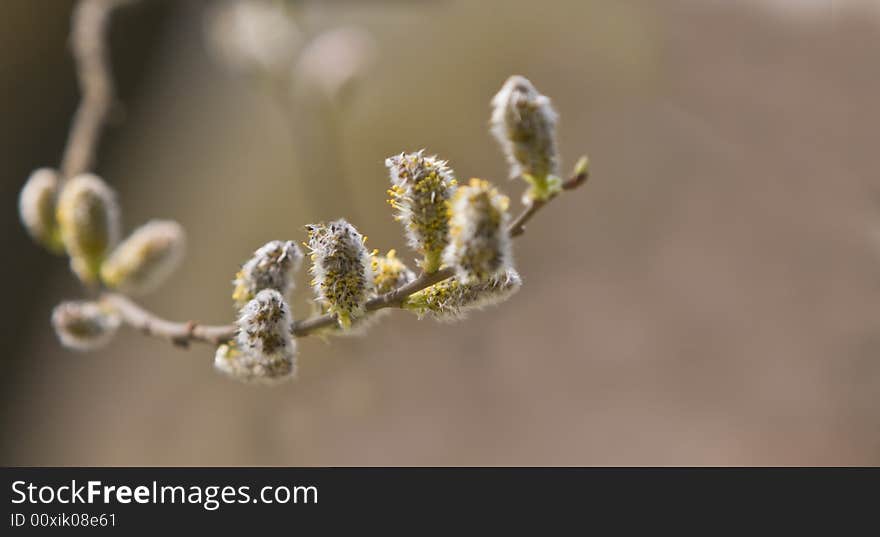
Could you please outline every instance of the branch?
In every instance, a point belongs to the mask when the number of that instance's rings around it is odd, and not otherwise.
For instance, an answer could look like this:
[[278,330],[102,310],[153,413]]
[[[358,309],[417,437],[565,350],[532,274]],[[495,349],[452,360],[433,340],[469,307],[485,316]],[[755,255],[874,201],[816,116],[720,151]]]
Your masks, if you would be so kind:
[[106,44],[107,22],[111,11],[116,7],[131,0],[81,0],[76,6],[72,16],[71,45],[76,65],[76,71],[81,94],[81,100],[75,113],[61,163],[61,175],[64,180],[89,170],[93,163],[100,134],[114,102],[115,96],[113,80],[111,75]]
[[[106,43],[107,25],[110,13],[115,7],[134,0],[79,0],[72,17],[71,43],[82,97],[74,117],[61,163],[62,178],[65,180],[89,170],[93,164],[100,134],[115,100],[115,94]],[[180,323],[158,317],[121,293],[104,292],[99,301],[117,312],[124,323],[147,335],[168,340],[178,346],[187,347],[191,341],[218,345],[233,338],[238,330],[235,325],[210,326],[191,321]],[[375,297],[366,303],[366,311],[372,311],[392,307],[401,307],[406,299],[413,294],[453,276],[455,272],[450,268],[444,268],[435,272],[422,274],[411,282],[391,292]],[[545,200],[532,200],[510,225],[508,231],[512,238],[525,233],[525,226],[535,214],[554,198],[556,194]],[[307,336],[321,329],[334,326],[337,321],[334,315],[327,314],[295,322],[292,331],[295,336]],[[564,190],[574,189],[586,182],[588,176],[586,159],[582,159],[576,167],[575,175],[561,185]]]
[[[454,272],[449,268],[445,268],[432,273],[423,273],[413,281],[395,290],[369,300],[364,307],[368,312],[390,307],[400,307],[409,296],[428,287],[453,276]],[[293,334],[299,337],[306,336],[318,330],[336,325],[336,315],[326,314],[299,321],[294,323]]]
[[[525,224],[543,207],[558,195],[558,192],[546,200],[532,200],[525,210],[513,221],[509,227],[509,232],[511,237],[517,237],[521,235],[525,232]],[[589,173],[588,160],[583,156],[576,165],[574,174],[560,185],[563,190],[574,190],[586,183],[589,178]]]
[[533,200],[526,208],[509,226],[509,233],[511,237],[517,237],[521,235],[525,232],[525,225],[541,208],[547,204],[547,201]]
[[195,341],[218,345],[233,338],[237,330],[234,325],[212,326],[199,324],[193,321],[181,323],[174,322],[163,319],[149,312],[127,297],[121,294],[108,292],[103,294],[100,299],[102,303],[111,307],[119,314],[123,322],[147,335],[169,340],[176,345],[186,348],[191,341]]
[[[125,296],[114,293],[105,293],[101,300],[117,310],[124,323],[137,329],[145,334],[168,340],[179,346],[186,347],[192,341],[218,345],[233,338],[237,330],[235,325],[212,326],[202,325],[193,321],[178,323],[163,319],[147,311]],[[432,273],[422,273],[416,279],[397,289],[369,300],[365,306],[367,312],[393,307],[401,307],[405,300],[413,294],[453,276],[455,272],[450,268],[444,268]],[[292,331],[294,336],[305,337],[319,330],[335,326],[337,322],[335,315],[326,314],[294,322]],[[554,198],[543,201],[532,201],[511,223],[508,228],[511,237],[517,237],[525,233],[525,224]],[[577,173],[563,183],[563,190],[572,190],[585,183],[588,178],[588,172],[584,170]]]

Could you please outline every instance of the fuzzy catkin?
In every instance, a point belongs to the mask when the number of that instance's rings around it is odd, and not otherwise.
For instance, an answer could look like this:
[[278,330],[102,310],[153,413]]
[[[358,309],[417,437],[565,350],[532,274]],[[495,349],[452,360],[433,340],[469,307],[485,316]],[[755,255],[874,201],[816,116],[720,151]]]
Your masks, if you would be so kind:
[[271,289],[266,289],[259,292],[254,299],[248,302],[241,311],[237,323],[238,329],[237,342],[239,347],[245,351],[265,356],[279,356],[293,353],[294,347],[291,337],[292,321],[289,306],[279,292]]
[[164,282],[180,264],[185,252],[185,232],[179,224],[173,221],[153,220],[134,231],[130,236],[117,246],[101,267],[101,279],[107,286],[131,295],[141,295],[151,292]]
[[367,239],[343,218],[326,224],[322,223],[306,226],[309,237],[308,245],[312,264],[310,271],[313,276],[312,285],[317,299],[325,308],[328,313],[335,314],[341,328],[349,328],[354,320],[365,314],[364,305],[373,294],[374,288],[371,257],[364,244]]
[[451,203],[450,235],[451,239],[443,254],[443,262],[456,270],[456,277],[461,283],[468,284],[485,281],[502,274],[512,266],[512,242],[507,229],[509,220],[507,210],[509,202],[507,197],[502,195],[486,181],[473,178],[468,185],[459,187]]
[[84,301],[67,301],[60,304],[54,308],[51,317],[51,323],[59,339],[64,346],[79,351],[89,351],[103,347],[110,341],[120,325],[121,321],[116,313],[96,302]]
[[426,272],[433,272],[439,269],[442,252],[449,240],[449,201],[457,188],[457,183],[446,161],[439,160],[436,156],[425,156],[423,150],[413,153],[403,153],[387,158],[385,164],[389,170],[392,186],[388,192],[390,196],[389,202],[397,211],[395,218],[403,224],[410,247],[422,254],[421,268]]
[[523,76],[515,75],[507,79],[500,91],[492,98],[491,131],[498,142],[509,163],[511,178],[522,177],[533,186],[527,195],[533,199],[546,199],[557,192],[561,183],[559,176],[559,158],[556,139],[556,125],[558,117],[552,106],[549,98],[539,93],[531,82]]
[[299,269],[304,255],[298,245],[292,241],[272,240],[257,250],[251,259],[247,261],[236,275],[234,282],[234,289],[232,297],[239,309],[255,297],[258,292],[264,289],[273,289],[279,292],[285,299],[289,300],[291,292],[294,288],[294,273]]

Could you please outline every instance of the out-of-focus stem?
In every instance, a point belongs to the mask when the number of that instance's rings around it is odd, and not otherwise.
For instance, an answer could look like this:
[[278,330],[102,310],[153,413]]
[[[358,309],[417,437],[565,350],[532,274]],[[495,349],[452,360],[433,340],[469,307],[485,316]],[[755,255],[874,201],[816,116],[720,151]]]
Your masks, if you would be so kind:
[[61,174],[63,181],[89,170],[93,164],[101,131],[114,103],[115,93],[106,44],[107,23],[111,11],[118,6],[133,0],[81,0],[75,7],[72,17],[71,46],[76,65],[76,71],[81,94],[81,99],[74,116],[61,162]]

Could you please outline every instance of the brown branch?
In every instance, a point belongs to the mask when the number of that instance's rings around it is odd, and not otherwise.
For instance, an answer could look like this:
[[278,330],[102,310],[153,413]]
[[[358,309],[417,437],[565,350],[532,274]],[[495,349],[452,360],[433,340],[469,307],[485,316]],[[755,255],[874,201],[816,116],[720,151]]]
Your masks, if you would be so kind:
[[525,225],[542,207],[546,205],[547,201],[533,200],[526,208],[509,226],[509,233],[511,237],[517,237],[521,235],[525,232]]
[[113,80],[111,75],[106,43],[107,22],[111,11],[116,7],[132,0],[81,0],[75,7],[72,17],[71,39],[70,43],[76,64],[76,71],[81,94],[81,100],[75,113],[61,163],[61,175],[64,180],[89,170],[93,164],[100,133],[114,103],[115,95]]
[[103,294],[100,299],[102,303],[111,307],[119,314],[123,322],[147,335],[168,340],[177,345],[187,347],[190,341],[195,341],[218,345],[234,337],[237,329],[234,325],[211,326],[207,325],[202,325],[193,321],[181,323],[165,320],[151,313],[124,295],[109,292]]
[[[105,293],[101,300],[117,310],[125,323],[149,335],[165,339],[184,347],[193,341],[218,345],[234,337],[237,330],[234,325],[212,326],[202,325],[192,321],[181,323],[172,322],[158,317],[144,309],[127,297],[114,293]],[[413,294],[453,276],[455,272],[450,268],[444,268],[432,273],[423,273],[413,281],[395,290],[369,300],[365,306],[367,312],[392,307],[401,307],[406,299]],[[323,329],[335,326],[337,322],[335,315],[326,314],[294,322],[292,331],[295,336],[304,337]],[[524,234],[526,223],[541,209],[548,204],[550,200],[530,203],[511,223],[507,229],[512,238]],[[587,171],[571,176],[563,185],[564,189],[569,190],[581,185],[587,180]]]
[[[369,300],[366,304],[367,312],[390,307],[401,307],[406,299],[413,294],[453,276],[455,272],[450,268],[444,268],[432,273],[423,273],[413,281],[393,291]],[[508,231],[511,237],[518,237],[524,233],[526,223],[555,197],[555,195],[547,200],[532,200],[523,211],[509,224]],[[330,327],[336,325],[336,319],[334,315],[327,314],[296,322],[293,331],[295,336],[306,336],[317,330]],[[573,190],[584,184],[588,180],[589,176],[586,160],[582,159],[578,164],[576,172],[561,185],[564,190]]]

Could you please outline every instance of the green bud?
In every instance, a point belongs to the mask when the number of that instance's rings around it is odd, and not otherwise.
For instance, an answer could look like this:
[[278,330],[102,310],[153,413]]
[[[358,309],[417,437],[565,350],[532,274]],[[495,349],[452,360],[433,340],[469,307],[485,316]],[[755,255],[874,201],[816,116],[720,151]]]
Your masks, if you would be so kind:
[[243,307],[236,323],[238,330],[236,340],[220,346],[216,352],[214,364],[215,368],[233,378],[247,382],[275,383],[293,377],[296,372],[296,341],[292,335],[292,319],[289,305],[278,291],[273,289],[264,289]]
[[234,289],[232,297],[239,309],[255,297],[258,292],[264,289],[273,289],[279,292],[285,300],[289,300],[291,292],[294,288],[294,273],[300,266],[303,255],[299,247],[292,241],[272,240],[257,250],[236,275],[234,282]]
[[119,210],[115,195],[102,179],[92,174],[81,174],[69,180],[65,185],[59,197],[56,214],[62,240],[71,258],[71,267],[83,282],[89,284],[96,283],[102,263],[110,249],[117,243],[120,231],[120,219]]
[[327,312],[336,315],[341,328],[346,329],[352,327],[352,322],[364,315],[366,302],[374,294],[374,283],[371,257],[364,245],[366,238],[343,218],[326,224],[322,223],[306,226],[309,237],[308,245],[312,264],[310,271],[314,278],[311,283],[319,302]]
[[58,183],[58,175],[55,170],[47,168],[40,168],[33,172],[28,179],[19,196],[19,211],[21,220],[30,236],[39,244],[43,246],[53,253],[60,254],[65,252],[56,218],[56,202]]
[[54,329],[62,344],[69,348],[82,351],[95,350],[107,344],[112,338],[120,324],[120,319],[113,311],[96,302],[78,301],[68,301],[60,304],[52,311],[51,321]]
[[185,247],[185,234],[181,226],[176,222],[154,220],[137,229],[114,250],[110,256],[101,266],[101,279],[109,287],[130,295],[140,295],[152,291],[164,282],[177,267],[183,258]]
[[449,240],[449,201],[455,191],[457,184],[452,171],[448,166],[446,161],[439,160],[436,156],[425,156],[423,150],[413,153],[403,153],[388,158],[385,162],[389,172],[392,185],[388,192],[390,196],[389,203],[398,211],[394,218],[403,224],[409,244],[415,250],[422,254],[423,258],[420,264],[423,271],[431,273],[439,270],[441,263],[441,255]]

